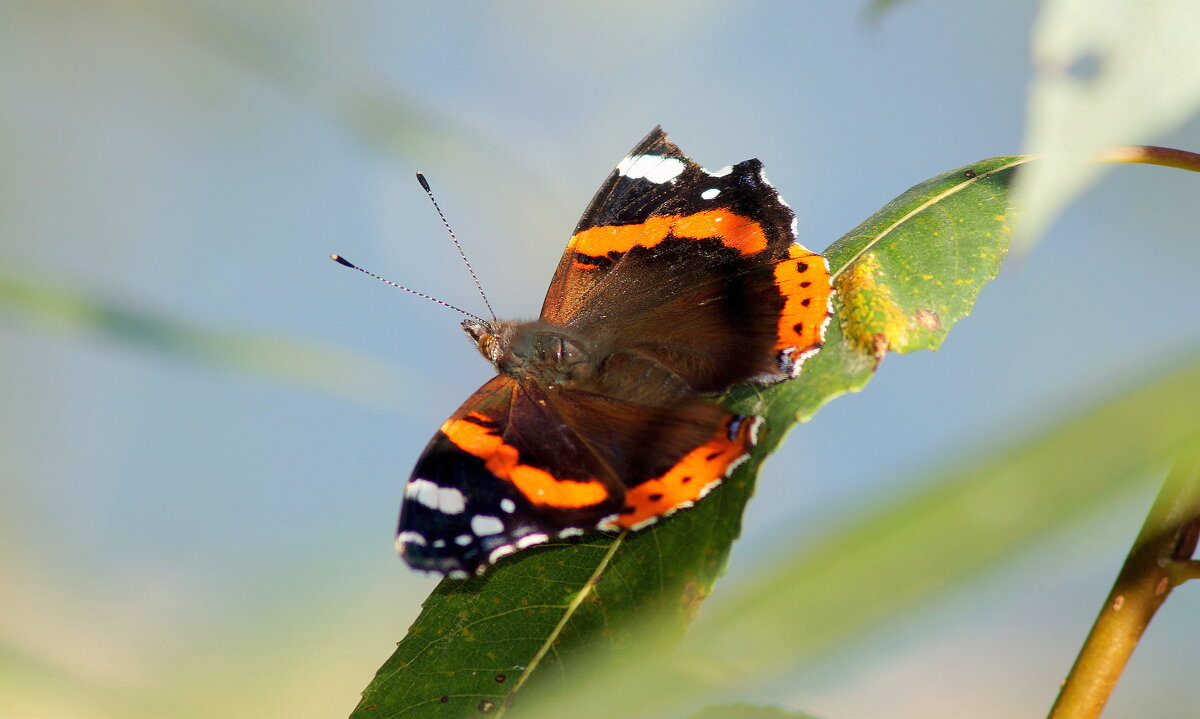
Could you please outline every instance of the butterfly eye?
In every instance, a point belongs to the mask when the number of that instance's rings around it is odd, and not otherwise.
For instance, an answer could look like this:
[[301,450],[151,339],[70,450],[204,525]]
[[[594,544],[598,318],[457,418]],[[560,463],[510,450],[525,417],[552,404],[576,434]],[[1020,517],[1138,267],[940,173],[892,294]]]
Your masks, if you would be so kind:
[[483,357],[493,362],[495,361],[494,352],[496,345],[496,337],[492,334],[484,334],[478,338],[477,343],[478,348]]

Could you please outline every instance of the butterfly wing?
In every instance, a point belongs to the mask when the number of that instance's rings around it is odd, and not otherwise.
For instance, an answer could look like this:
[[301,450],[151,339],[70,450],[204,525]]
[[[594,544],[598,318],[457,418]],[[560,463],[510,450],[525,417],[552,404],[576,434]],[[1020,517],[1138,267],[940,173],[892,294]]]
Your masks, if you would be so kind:
[[752,159],[711,173],[689,159],[657,127],[618,164],[585,211],[554,274],[542,311],[541,319],[600,337],[614,346],[636,348],[678,372],[697,392],[717,392],[741,381],[773,382],[795,376],[803,359],[820,347],[830,312],[831,283],[825,259],[795,243],[794,215],[763,175],[761,162]]
[[561,535],[563,530],[594,527],[601,517],[619,510],[622,492],[618,479],[591,457],[553,410],[512,379],[501,374],[480,388],[444,423],[423,452],[406,487],[398,529],[397,548],[412,567],[447,574],[470,573],[508,553]]
[[749,454],[757,421],[734,415],[701,398],[668,369],[635,353],[610,356],[608,370],[587,387],[552,388],[499,376],[482,387],[440,428],[423,453],[406,488],[397,537],[398,550],[413,568],[464,577],[519,549],[596,529],[639,528],[704,496]]
[[760,418],[732,414],[693,391],[677,373],[636,350],[615,352],[606,357],[603,370],[587,386],[558,390],[550,396],[561,419],[578,432],[594,454],[619,477],[624,491],[622,504],[616,516],[602,519],[601,528],[640,529],[661,517],[692,504],[707,494],[748,456],[755,441]]

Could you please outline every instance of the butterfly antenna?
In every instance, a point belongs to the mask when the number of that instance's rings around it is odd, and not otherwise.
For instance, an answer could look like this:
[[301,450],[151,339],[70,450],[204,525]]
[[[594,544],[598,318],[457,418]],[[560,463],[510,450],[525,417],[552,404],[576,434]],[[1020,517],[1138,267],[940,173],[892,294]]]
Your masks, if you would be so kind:
[[368,276],[394,287],[431,301],[456,311],[480,322],[486,325],[489,324],[486,320],[439,299],[388,280],[353,264],[339,255],[331,253],[330,258],[342,265],[360,271]]
[[481,284],[468,259],[460,243],[439,206],[423,173],[417,172],[416,177],[432,203],[444,226],[451,238],[494,321],[498,323],[498,319],[487,297],[482,288]]

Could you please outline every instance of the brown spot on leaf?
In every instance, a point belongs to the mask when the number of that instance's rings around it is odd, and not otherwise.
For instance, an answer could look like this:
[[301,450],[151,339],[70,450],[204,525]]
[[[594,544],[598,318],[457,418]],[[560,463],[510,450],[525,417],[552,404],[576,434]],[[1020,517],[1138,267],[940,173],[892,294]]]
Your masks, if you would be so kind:
[[873,336],[874,346],[874,354],[876,365],[881,362],[889,349],[889,342],[886,335],[882,333],[878,333]]
[[915,314],[915,321],[927,330],[934,331],[940,329],[940,318],[938,314],[932,311],[924,309],[918,309]]

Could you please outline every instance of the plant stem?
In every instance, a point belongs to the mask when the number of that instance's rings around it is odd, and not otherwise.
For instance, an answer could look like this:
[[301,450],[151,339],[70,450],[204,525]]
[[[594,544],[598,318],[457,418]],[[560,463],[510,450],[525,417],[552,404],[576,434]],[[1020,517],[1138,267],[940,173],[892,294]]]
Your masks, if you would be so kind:
[[1117,146],[1104,150],[1098,157],[1100,162],[1152,164],[1194,171],[1200,171],[1200,154],[1177,149],[1154,146]]
[[1145,628],[1174,587],[1198,575],[1192,559],[1200,527],[1200,456],[1178,460],[1166,479],[1124,564],[1049,714],[1049,719],[1094,719],[1099,716]]

